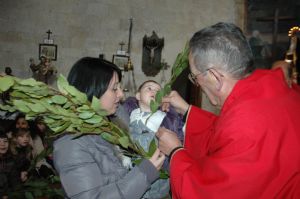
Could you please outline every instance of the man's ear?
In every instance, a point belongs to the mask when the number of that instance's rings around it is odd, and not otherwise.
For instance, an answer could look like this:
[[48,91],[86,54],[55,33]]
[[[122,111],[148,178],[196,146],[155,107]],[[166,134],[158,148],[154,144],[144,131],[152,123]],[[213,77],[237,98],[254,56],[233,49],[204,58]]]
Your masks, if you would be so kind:
[[136,98],[139,102],[140,98],[140,92],[137,92],[136,94]]
[[223,79],[224,75],[222,74],[217,70],[213,68],[209,70],[211,74],[212,76],[213,74],[216,83],[215,84],[215,88],[218,90],[216,91],[220,91],[222,89],[223,85]]

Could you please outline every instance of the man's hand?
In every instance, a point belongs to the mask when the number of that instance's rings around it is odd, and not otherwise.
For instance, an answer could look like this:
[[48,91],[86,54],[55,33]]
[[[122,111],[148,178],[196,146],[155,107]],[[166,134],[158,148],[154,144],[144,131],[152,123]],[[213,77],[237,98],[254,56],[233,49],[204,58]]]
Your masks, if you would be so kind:
[[182,144],[175,133],[167,129],[162,127],[163,128],[159,128],[157,133],[156,134],[157,137],[159,141],[159,149],[165,154],[169,156],[171,152],[174,148],[182,146]]
[[165,111],[169,111],[169,106],[172,105],[178,113],[179,113],[183,115],[188,110],[189,106],[189,104],[175,91],[171,91],[171,93],[163,98],[162,101],[162,110]]

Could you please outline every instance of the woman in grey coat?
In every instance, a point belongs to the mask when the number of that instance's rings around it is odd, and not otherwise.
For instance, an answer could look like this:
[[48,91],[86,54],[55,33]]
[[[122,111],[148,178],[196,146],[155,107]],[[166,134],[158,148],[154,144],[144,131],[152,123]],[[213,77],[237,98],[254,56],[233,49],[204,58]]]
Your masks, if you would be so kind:
[[[68,198],[89,199],[94,199],[98,198],[107,199],[140,199],[150,186],[159,176],[159,171],[164,161],[165,157],[158,149],[149,160],[143,160],[141,164],[133,168],[129,171],[123,166],[120,153],[116,147],[104,140],[99,135],[86,135],[76,139],[71,135],[65,135],[54,142],[54,165],[58,172],[65,192]],[[99,97],[102,108],[106,110],[111,115],[115,113],[123,94],[122,90],[120,86],[121,73],[120,69],[110,62],[96,58],[85,57],[79,60],[72,68],[69,74],[68,79],[69,83],[82,92],[86,93],[90,102],[93,96]]]

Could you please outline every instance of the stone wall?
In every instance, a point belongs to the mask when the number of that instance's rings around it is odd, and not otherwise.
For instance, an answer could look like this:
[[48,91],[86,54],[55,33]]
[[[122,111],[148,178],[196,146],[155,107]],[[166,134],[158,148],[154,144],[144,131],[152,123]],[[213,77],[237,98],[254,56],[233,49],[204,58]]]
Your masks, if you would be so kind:
[[[102,52],[107,60],[111,60],[113,55],[119,48],[119,42],[128,42],[129,17],[133,18],[131,54],[137,86],[146,79],[150,78],[161,81],[161,72],[155,77],[145,77],[141,69],[142,53],[142,40],[145,34],[150,36],[154,30],[160,37],[164,37],[165,43],[162,53],[162,57],[168,64],[172,65],[177,55],[194,32],[206,26],[222,21],[235,23],[243,27],[244,0],[161,0],[157,1],[143,0],[42,0],[0,0],[0,72],[7,66],[12,67],[13,73],[17,76],[26,78],[32,76],[29,67],[29,58],[34,58],[38,63],[38,46],[47,36],[46,32],[49,28],[53,33],[51,37],[58,46],[58,54],[57,61],[53,62],[59,73],[67,75],[70,68],[75,61],[84,56],[91,56],[98,57]],[[166,73],[167,79],[170,74],[170,69]]]

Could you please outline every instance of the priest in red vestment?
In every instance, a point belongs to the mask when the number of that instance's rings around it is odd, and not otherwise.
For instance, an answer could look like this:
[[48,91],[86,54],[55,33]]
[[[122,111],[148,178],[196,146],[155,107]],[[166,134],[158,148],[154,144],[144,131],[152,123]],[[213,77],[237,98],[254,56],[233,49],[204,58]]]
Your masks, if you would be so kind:
[[232,24],[224,23],[219,23],[201,30],[195,34],[190,41],[190,73],[189,77],[195,84],[200,86],[213,104],[221,108],[220,114],[216,115],[186,103],[174,90],[162,101],[171,104],[181,113],[186,115],[186,129],[183,147],[173,132],[163,128],[159,129],[157,136],[159,140],[159,148],[166,154],[170,156],[170,179],[173,199],[220,198],[224,199],[283,198],[300,198],[300,95],[299,88],[295,85],[291,88],[286,82],[282,70],[253,70],[252,65],[252,53],[245,37],[239,28]]

